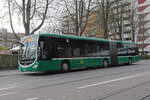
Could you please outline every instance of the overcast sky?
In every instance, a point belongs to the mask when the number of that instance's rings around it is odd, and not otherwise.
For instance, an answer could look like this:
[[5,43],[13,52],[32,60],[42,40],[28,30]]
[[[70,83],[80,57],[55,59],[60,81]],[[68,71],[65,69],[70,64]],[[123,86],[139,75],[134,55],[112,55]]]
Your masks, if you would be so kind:
[[[8,13],[7,16],[6,16],[2,18],[0,18],[0,28],[7,28],[8,33],[9,32],[12,32],[10,26],[9,22]],[[3,0],[0,0],[0,17],[4,15],[6,15],[4,14],[8,11],[7,10],[4,6],[4,4]],[[14,31],[19,32],[23,32],[24,30],[23,31],[23,26],[19,25],[18,23],[14,22],[14,25],[16,30]],[[17,19],[17,18],[15,15],[14,18],[15,22]]]
[[[12,32],[11,29],[10,25],[9,20],[8,14],[6,14],[8,15],[2,18],[0,18],[0,28],[7,28],[8,33],[9,32]],[[24,29],[22,24],[19,24],[17,20],[19,18],[17,16],[13,16],[13,23],[14,25],[12,26],[15,26],[15,32],[20,32],[20,33],[24,32]],[[4,4],[3,0],[0,0],[0,17],[2,16],[7,12],[8,12],[8,8],[7,10],[4,6]],[[49,10],[50,10],[48,13],[48,15],[52,16],[56,16],[54,17],[59,16],[60,16],[59,12],[54,11],[51,7]],[[51,21],[52,20],[51,22],[53,23],[47,25],[54,27],[55,27],[56,24],[58,24],[58,20],[57,20],[52,17]],[[46,24],[46,20],[45,23],[43,27],[46,26],[47,22]],[[56,8],[56,4],[53,4],[53,6],[55,6]],[[59,7],[60,10],[60,7],[61,6],[57,6],[58,7]],[[58,1],[60,0],[56,0]]]

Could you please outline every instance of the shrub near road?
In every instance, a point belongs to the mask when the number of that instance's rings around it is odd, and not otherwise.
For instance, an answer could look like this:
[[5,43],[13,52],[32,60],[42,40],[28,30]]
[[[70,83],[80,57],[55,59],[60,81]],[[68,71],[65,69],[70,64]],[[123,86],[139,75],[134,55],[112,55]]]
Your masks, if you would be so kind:
[[0,69],[10,69],[17,68],[18,64],[18,56],[13,54],[0,54]]
[[143,54],[141,56],[140,54],[140,59],[150,59],[149,55]]

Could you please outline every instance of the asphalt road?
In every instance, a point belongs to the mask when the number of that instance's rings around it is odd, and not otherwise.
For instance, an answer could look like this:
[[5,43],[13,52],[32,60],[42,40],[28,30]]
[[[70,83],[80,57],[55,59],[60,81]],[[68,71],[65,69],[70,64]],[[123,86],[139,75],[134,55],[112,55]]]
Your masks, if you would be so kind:
[[58,72],[45,74],[41,73],[31,73],[27,72],[23,73],[18,71],[19,70],[14,70],[0,71],[0,100],[150,100],[150,60],[144,60],[146,61],[141,61],[135,64],[131,65],[120,66],[108,68],[101,68],[86,70],[74,71],[67,73],[60,73]]

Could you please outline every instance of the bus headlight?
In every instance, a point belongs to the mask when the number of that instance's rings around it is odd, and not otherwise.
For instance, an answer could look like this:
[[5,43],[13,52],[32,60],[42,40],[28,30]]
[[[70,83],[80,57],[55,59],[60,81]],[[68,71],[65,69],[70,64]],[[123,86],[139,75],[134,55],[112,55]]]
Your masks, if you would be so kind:
[[39,66],[36,64],[31,68],[37,68]]

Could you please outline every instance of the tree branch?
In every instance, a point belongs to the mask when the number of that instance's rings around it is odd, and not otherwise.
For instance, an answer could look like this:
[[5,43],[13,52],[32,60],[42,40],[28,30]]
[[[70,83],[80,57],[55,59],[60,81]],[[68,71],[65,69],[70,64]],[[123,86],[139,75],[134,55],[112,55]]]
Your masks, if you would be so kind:
[[16,38],[17,39],[19,40],[20,38],[16,35],[13,25],[11,12],[10,1],[11,0],[8,0],[8,5],[9,13],[10,25],[14,35]]
[[49,5],[50,4],[55,0],[51,0],[49,3],[49,0],[47,0],[45,11],[43,15],[43,18],[39,26],[32,31],[31,34],[34,34],[37,30],[41,28],[44,23],[44,22],[46,18],[47,12]]
[[34,16],[36,11],[36,0],[35,1],[33,13],[30,18],[31,20]]
[[21,6],[18,4],[16,0],[14,0],[14,2],[19,8],[19,9],[23,10]]
[[75,20],[68,7],[67,1],[65,0],[64,0],[65,4],[66,7],[68,12],[71,17],[71,18],[73,21],[74,23],[74,19]]
[[86,22],[82,30],[81,31],[80,35],[82,35],[82,33],[86,28],[88,21],[90,9],[91,1],[93,0],[89,0],[87,13],[86,18]]
[[[25,11],[25,0],[22,0],[22,8],[23,12],[22,10],[23,14],[22,12],[23,16],[22,14],[24,28],[26,28],[26,23],[25,16],[26,18]],[[28,35],[30,34],[26,33],[24,33]]]

